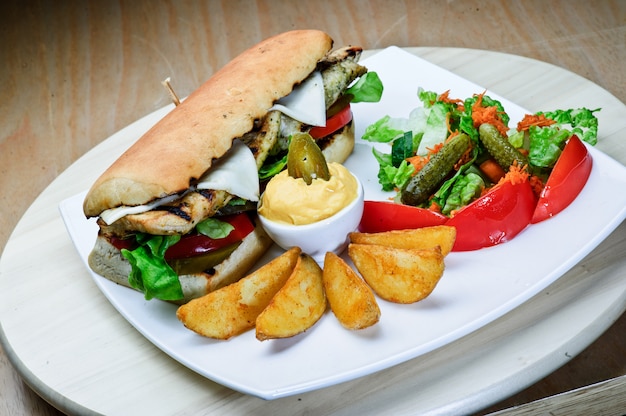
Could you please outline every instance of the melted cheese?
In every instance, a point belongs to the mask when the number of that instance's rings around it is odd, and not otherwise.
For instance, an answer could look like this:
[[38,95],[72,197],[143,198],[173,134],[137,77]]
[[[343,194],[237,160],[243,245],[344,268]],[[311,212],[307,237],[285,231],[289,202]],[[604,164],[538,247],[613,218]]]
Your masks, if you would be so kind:
[[[256,162],[250,149],[241,140],[234,140],[232,148],[202,177],[196,186],[190,188],[187,192],[200,189],[222,190],[247,200],[258,201],[260,192]],[[110,209],[101,213],[100,218],[108,225],[127,215],[138,214],[152,210],[161,205],[177,200],[182,195],[174,194],[154,201],[148,204],[135,206],[123,206]]]
[[297,85],[289,95],[280,99],[270,110],[277,110],[294,119],[306,124],[313,126],[325,126],[326,122],[326,114],[323,79],[320,71],[315,71],[305,80],[301,84]]

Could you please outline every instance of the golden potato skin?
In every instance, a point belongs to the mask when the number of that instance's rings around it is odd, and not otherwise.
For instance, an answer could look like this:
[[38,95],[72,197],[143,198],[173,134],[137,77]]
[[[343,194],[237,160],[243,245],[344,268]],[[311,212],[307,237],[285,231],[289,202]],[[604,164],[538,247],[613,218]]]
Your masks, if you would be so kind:
[[262,341],[269,339],[292,337],[305,331],[314,325],[324,313],[327,307],[327,302],[322,280],[322,270],[312,257],[305,253],[301,253],[291,275],[283,286],[271,300],[267,306],[256,319],[256,338]]
[[205,337],[225,340],[254,327],[257,316],[262,312],[274,296],[290,277],[301,253],[300,248],[294,247],[237,282],[189,302],[179,307],[177,311],[177,318],[189,329]]
[[441,225],[414,229],[397,230],[375,233],[368,233],[354,232],[349,235],[351,243],[364,244],[374,244],[405,249],[424,249],[439,246],[444,257],[452,250],[456,237],[456,228],[452,226]]
[[432,292],[443,274],[445,266],[444,259],[439,246],[427,249],[401,249],[392,247],[370,244],[359,244],[351,243],[348,247],[348,252],[357,269],[366,282],[378,296],[390,302],[407,304],[416,302],[425,298]]
[[326,294],[330,307],[336,317],[343,327],[352,330],[364,329],[373,325],[379,321],[381,313],[374,294],[370,288],[344,260],[332,252],[327,252],[325,258],[323,272],[323,281]]

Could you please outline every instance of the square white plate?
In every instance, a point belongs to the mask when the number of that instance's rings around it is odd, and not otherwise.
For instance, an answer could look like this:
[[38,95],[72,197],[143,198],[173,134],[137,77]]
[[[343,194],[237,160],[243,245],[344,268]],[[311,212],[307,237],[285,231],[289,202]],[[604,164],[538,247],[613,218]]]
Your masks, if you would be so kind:
[[[86,220],[82,212],[82,204],[86,191],[60,203],[60,211],[73,242],[97,285],[113,305],[139,332],[160,349],[189,368],[214,381],[238,391],[267,399],[274,399],[317,389],[361,377],[417,357],[452,342],[491,322],[524,302],[556,280],[591,251],[626,218],[626,192],[616,191],[626,189],[626,168],[596,149],[589,148],[595,164],[587,184],[577,199],[564,211],[552,219],[529,227],[509,243],[474,252],[452,253],[446,258],[446,270],[440,283],[427,299],[412,305],[399,305],[378,300],[382,314],[379,324],[362,331],[353,332],[343,329],[329,310],[310,331],[289,339],[258,342],[252,330],[225,342],[203,338],[184,328],[175,316],[176,306],[156,300],[146,302],[141,293],[115,284],[90,271],[86,263],[99,229],[93,220]],[[359,138],[366,126],[384,116],[405,117],[418,105],[417,87],[438,92],[449,90],[452,97],[466,98],[485,89],[396,47],[390,47],[363,61],[369,70],[378,72],[385,87],[383,99],[375,104],[367,103],[352,105]],[[378,168],[369,144],[358,140],[355,151],[345,164],[365,183],[366,199],[385,199],[390,195],[380,191],[376,176]],[[487,91],[490,96],[500,100],[515,124],[526,111],[502,97]],[[144,129],[134,122],[124,130],[138,138]],[[274,247],[262,261],[267,261],[281,252]],[[147,117],[155,123],[163,114],[156,112]]]

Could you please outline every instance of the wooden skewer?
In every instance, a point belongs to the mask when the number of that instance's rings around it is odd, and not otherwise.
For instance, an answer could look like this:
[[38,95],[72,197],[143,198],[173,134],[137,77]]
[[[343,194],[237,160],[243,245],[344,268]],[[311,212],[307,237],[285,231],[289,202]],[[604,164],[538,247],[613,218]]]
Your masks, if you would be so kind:
[[168,91],[174,104],[177,106],[180,104],[180,100],[170,84],[170,77],[167,77],[166,79],[162,81],[162,84]]

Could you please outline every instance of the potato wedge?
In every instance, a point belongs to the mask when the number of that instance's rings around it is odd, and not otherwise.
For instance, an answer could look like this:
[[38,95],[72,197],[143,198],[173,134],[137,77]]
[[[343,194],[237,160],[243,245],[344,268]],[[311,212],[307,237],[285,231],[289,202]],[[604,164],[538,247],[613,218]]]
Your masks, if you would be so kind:
[[299,247],[294,247],[237,282],[217,290],[199,298],[192,300],[186,304],[179,307],[177,311],[177,317],[187,328],[203,336],[222,340],[230,338],[254,327],[256,318],[269,303],[274,296],[288,279],[297,263],[301,251]]
[[354,232],[349,234],[350,242],[358,244],[373,244],[405,249],[425,249],[440,246],[442,254],[445,256],[452,250],[456,237],[456,228],[451,226],[441,225],[414,229],[398,230],[375,233],[368,233]]
[[317,322],[326,310],[327,302],[323,287],[322,276],[322,270],[312,257],[305,253],[301,253],[294,269],[291,275],[285,284],[272,299],[269,304],[256,319],[256,338],[262,341],[268,339],[292,337],[307,330]]
[[325,258],[323,272],[323,281],[326,295],[331,309],[341,325],[350,330],[364,329],[378,323],[380,316],[380,309],[376,301],[374,294],[371,289],[343,259],[332,252],[327,252]]
[[424,249],[403,249],[379,245],[350,243],[348,247],[348,252],[357,269],[374,292],[384,299],[396,303],[414,303],[427,297],[434,289],[444,272],[444,258],[439,247]]

